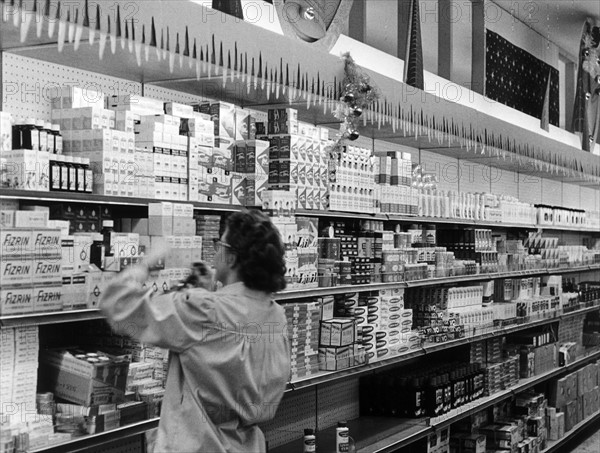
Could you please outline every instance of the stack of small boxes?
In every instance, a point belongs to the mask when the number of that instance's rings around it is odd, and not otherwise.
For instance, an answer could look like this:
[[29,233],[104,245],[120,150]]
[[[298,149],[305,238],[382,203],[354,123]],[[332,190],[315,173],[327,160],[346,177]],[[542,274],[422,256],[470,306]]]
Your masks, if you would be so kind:
[[[201,260],[209,264],[213,263],[215,252],[214,247],[212,247],[210,243],[211,240],[220,238],[220,225],[221,215],[198,215],[195,217],[196,225],[196,234],[205,239],[205,244],[202,248]],[[208,246],[206,242],[209,242]]]
[[89,159],[95,171],[93,189],[97,194],[119,196],[137,196],[134,177],[137,167],[135,151],[135,137],[132,129],[133,121],[127,122],[123,111],[118,113],[106,107],[105,96],[99,92],[78,87],[64,87],[59,96],[52,99],[52,120],[60,125],[63,136],[63,151],[65,155]]
[[410,153],[404,152],[383,152],[375,151],[373,175],[376,184],[375,188],[377,192],[376,197],[381,212],[404,214],[418,214],[418,205],[419,199],[417,189],[412,187],[412,157]]
[[[549,402],[552,409],[548,407],[548,423],[550,431],[550,439],[554,440],[560,438],[562,434],[569,431],[578,423],[586,419],[599,410],[598,369],[598,362],[582,368],[559,379],[551,381]],[[563,421],[564,419],[564,428],[562,428]]]
[[[297,256],[297,276],[298,274],[297,285],[300,287],[315,287],[319,284],[316,278],[317,274],[318,258],[317,252],[318,232],[318,218],[296,216],[295,219],[296,230],[295,237]],[[296,282],[292,282],[292,287],[294,287]]]
[[319,368],[319,324],[321,317],[321,306],[319,302],[297,302],[283,305],[287,320],[287,332],[291,348],[291,378],[294,380],[314,374]]
[[269,159],[269,142],[262,140],[238,140],[235,145],[234,150],[234,171],[232,179],[232,204],[250,207],[257,206],[262,206],[262,193],[268,189]]
[[189,182],[188,164],[189,138],[185,136],[179,135],[180,127],[180,117],[164,114],[140,116],[139,123],[135,123],[135,147],[141,155],[147,158],[150,153],[152,157],[152,174],[154,178],[154,192],[151,198],[174,200],[189,200],[188,190]]
[[[429,435],[427,439],[427,453],[450,453],[450,427],[447,428],[436,430],[436,432]],[[480,453],[478,452],[468,452],[471,453]]]
[[493,338],[483,342],[485,354],[485,362],[481,362],[485,369],[485,395],[492,395],[498,392],[506,389],[518,383],[520,370],[519,369],[519,357],[517,351],[511,351],[505,356],[503,349],[503,338]]
[[[0,291],[0,315],[12,315],[37,312],[59,311],[63,309],[62,296],[62,277],[61,230],[47,228],[48,222],[48,213],[33,211],[16,211],[16,223],[22,227],[2,227],[0,233],[0,262],[2,277],[2,287]],[[21,218],[26,221],[21,223]]]
[[379,331],[385,332],[387,340],[387,347],[391,357],[414,351],[421,347],[421,339],[417,331],[413,331],[413,310],[405,308],[404,289],[400,288],[387,289],[379,290],[380,307],[379,322]]
[[378,211],[376,207],[376,184],[374,174],[373,162],[370,149],[351,146],[346,146],[344,152],[338,153],[333,162],[336,166],[335,175],[335,181],[330,181],[330,209],[343,211],[373,213]]
[[26,414],[36,413],[36,391],[38,366],[39,336],[38,327],[20,327],[18,328],[2,328],[0,339],[0,372],[1,376],[0,393],[0,399],[3,403],[3,418],[7,417],[10,423],[18,424],[24,421]]
[[202,260],[202,237],[196,235],[196,222],[193,216],[193,205],[184,203],[159,202],[148,204],[149,219],[126,219],[122,222],[124,231],[129,231],[134,234],[138,234],[140,245],[148,249],[156,248],[158,243],[165,243],[169,245],[170,250],[164,261],[164,269],[158,269],[151,272],[149,281],[145,283],[148,287],[153,288],[156,295],[168,290],[184,279],[189,275],[191,264]]
[[297,198],[299,209],[318,210],[326,210],[329,206],[329,155],[328,148],[330,144],[327,129],[317,127],[298,121],[296,109],[272,109],[268,111],[267,135],[259,135],[260,139],[269,141],[269,160],[268,185],[270,189],[290,192]]

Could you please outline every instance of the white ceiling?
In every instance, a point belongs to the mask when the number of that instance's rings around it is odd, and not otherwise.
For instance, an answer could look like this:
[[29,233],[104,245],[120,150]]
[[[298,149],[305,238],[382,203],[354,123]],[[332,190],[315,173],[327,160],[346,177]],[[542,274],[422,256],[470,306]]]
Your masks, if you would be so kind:
[[549,36],[551,41],[575,58],[579,52],[579,40],[584,22],[589,17],[595,25],[600,25],[600,0],[493,0],[491,0],[545,37]]

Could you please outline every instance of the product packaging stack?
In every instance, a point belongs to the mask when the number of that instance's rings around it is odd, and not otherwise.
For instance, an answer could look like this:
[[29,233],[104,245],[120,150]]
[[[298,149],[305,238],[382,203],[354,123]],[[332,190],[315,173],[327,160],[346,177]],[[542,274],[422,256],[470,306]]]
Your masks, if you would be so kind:
[[[405,291],[401,288],[379,290],[378,294],[380,306],[377,330],[386,342],[386,344],[380,343],[377,345],[377,349],[387,349],[389,358],[416,350],[421,347],[421,338],[416,330],[412,330],[414,326],[414,314],[413,310],[405,307]],[[368,318],[374,318],[373,313],[368,313]],[[377,357],[383,357],[380,351],[378,351]]]
[[[291,379],[294,380],[313,375],[319,370],[319,327],[322,314],[320,302],[297,302],[283,305],[286,315],[287,321],[287,333],[291,349]],[[275,329],[281,328],[283,326],[275,326]],[[275,334],[279,334],[276,329]]]
[[[75,87],[64,87],[58,96],[52,99],[52,121],[58,123],[63,137],[63,154],[67,156],[66,170],[73,166],[72,159],[88,159],[94,174],[93,191],[97,194],[128,197],[137,196],[134,178],[135,170],[137,165],[134,132],[123,119],[120,113],[118,125],[122,130],[117,129],[116,112],[106,107],[106,97],[101,92]],[[51,186],[57,189],[53,170]],[[64,183],[59,189],[65,190]],[[61,173],[65,173],[65,168],[61,168]],[[59,158],[58,167],[62,166]]]
[[202,248],[201,260],[210,265],[212,264],[214,260],[215,250],[211,243],[213,239],[221,238],[219,232],[221,216],[219,215],[195,215],[196,227],[196,234],[204,239],[204,245]]
[[147,219],[122,219],[123,235],[138,235],[139,243],[146,250],[151,250],[165,243],[169,246],[169,252],[162,263],[162,269],[153,269],[150,273],[150,279],[144,284],[149,288],[153,288],[155,295],[168,291],[189,275],[191,263],[202,261],[203,237],[196,234],[197,221],[193,217],[194,212],[193,205],[184,203],[159,202],[148,204],[148,211],[149,215]]
[[265,136],[258,133],[258,139],[269,141],[269,154],[268,187],[273,190],[290,191],[298,199],[298,208],[308,210],[325,210],[329,208],[330,189],[329,182],[329,150],[330,143],[327,129],[315,126],[299,121],[296,109],[288,108],[284,109],[269,109],[266,127],[257,125],[257,130],[266,130]]
[[479,334],[493,328],[493,317],[494,311],[491,307],[483,306],[483,286],[473,286],[472,287],[438,288],[429,287],[417,288],[411,291],[407,300],[407,306],[415,311],[415,326],[419,328],[422,335],[427,341],[437,343],[444,342],[454,339]]
[[0,314],[4,316],[41,312],[59,311],[63,309],[62,266],[61,229],[49,228],[48,209],[38,211],[23,210],[3,211],[3,226],[0,230],[0,261],[2,280],[0,291]]
[[[412,171],[412,155],[407,152],[380,152],[376,150],[374,156],[367,160],[366,169],[374,177],[375,185],[362,186],[373,192],[373,211],[361,211],[365,212],[381,212],[404,215],[408,214],[417,215],[419,208],[419,194],[417,188],[413,186]],[[365,154],[368,159],[371,153]]]
[[322,318],[320,326],[319,345],[319,370],[334,371],[366,363],[373,354],[368,353],[369,345],[364,343],[365,335],[362,328],[358,327],[362,321],[362,317],[356,315],[357,309],[360,313],[358,293],[350,293],[336,296],[334,303],[323,304]]
[[[343,211],[373,213],[378,211],[376,207],[375,174],[374,161],[371,157],[371,149],[352,146],[345,146],[344,151],[335,156],[331,163],[335,166],[335,180],[330,182],[330,209]],[[395,188],[399,187],[396,182]]]
[[[50,156],[55,150],[53,136],[54,132],[58,130],[59,126],[36,118],[26,118],[16,117],[9,113],[0,111],[0,187],[22,190],[45,191],[50,190]],[[52,138],[48,141],[48,133]]]
[[36,393],[38,370],[39,336],[38,327],[3,328],[0,340],[0,348],[1,352],[0,365],[1,384],[0,389],[0,398],[3,403],[3,413],[2,424],[7,423],[8,427],[18,425],[26,420],[26,414],[36,414]]

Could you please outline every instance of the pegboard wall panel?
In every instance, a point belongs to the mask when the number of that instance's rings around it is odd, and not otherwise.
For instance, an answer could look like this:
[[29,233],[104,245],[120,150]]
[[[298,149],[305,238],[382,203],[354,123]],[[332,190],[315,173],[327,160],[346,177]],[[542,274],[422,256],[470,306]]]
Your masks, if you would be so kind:
[[276,447],[291,441],[302,437],[304,429],[308,427],[317,428],[316,413],[316,391],[315,386],[295,392],[286,393],[279,406],[274,418],[261,426],[267,440],[269,447]]
[[583,326],[586,314],[582,314],[584,315],[570,317],[565,319],[561,319],[559,326],[558,337],[558,341],[562,343],[571,342],[575,342],[582,345],[583,330]]
[[490,174],[491,192],[498,195],[506,195],[518,198],[519,196],[519,177],[518,173],[500,169],[495,169],[490,167]]
[[542,179],[542,203],[544,204],[556,206],[563,206],[562,199],[562,182],[558,181],[550,180],[546,179]]
[[580,187],[580,205],[581,209],[588,211],[598,211],[597,198],[598,200],[598,191],[591,188],[585,187]]
[[136,435],[133,436],[117,440],[98,447],[84,449],[85,453],[145,453],[144,447],[145,443],[143,435]]
[[166,88],[149,84],[145,84],[143,87],[143,92],[144,96],[156,99],[164,100],[166,102],[175,102],[183,104],[195,104],[210,101],[214,101],[214,99],[210,99],[205,97]]
[[139,83],[55,64],[4,52],[2,66],[3,96],[2,102],[3,110],[11,113],[16,116],[31,117],[48,121],[51,117],[51,110],[50,99],[55,97],[63,87],[77,86],[85,90],[90,90],[90,93],[99,91],[109,96],[130,94],[141,95],[141,84]]
[[542,179],[536,176],[533,176],[526,173],[517,173],[518,183],[518,199],[522,202],[534,204],[542,203],[542,192],[543,186]]
[[451,190],[458,191],[459,183],[459,169],[458,160],[454,158],[437,154],[427,151],[422,151],[417,155],[413,154],[413,162],[420,162],[424,172],[431,173],[437,176],[438,182],[438,188],[445,191]]
[[318,387],[317,391],[318,403],[318,429],[322,430],[336,425],[338,421],[354,419],[359,417],[359,379],[355,378],[329,384],[325,384]]
[[586,235],[579,232],[575,232],[562,231],[558,232],[553,232],[546,234],[546,236],[551,235],[555,237],[559,236],[559,243],[563,245],[583,245],[583,239]]
[[491,179],[496,177],[498,170],[488,166],[469,161],[459,160],[460,168],[458,185],[461,192],[481,193],[482,192],[490,192],[490,183]]
[[581,205],[581,200],[580,187],[576,185],[564,183],[562,185],[562,206],[574,209],[580,209]]

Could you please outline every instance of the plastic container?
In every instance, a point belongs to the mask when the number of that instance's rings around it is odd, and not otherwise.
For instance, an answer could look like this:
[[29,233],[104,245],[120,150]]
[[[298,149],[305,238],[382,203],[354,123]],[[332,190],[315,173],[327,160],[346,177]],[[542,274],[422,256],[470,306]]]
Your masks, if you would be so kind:
[[304,431],[303,444],[303,453],[311,453],[316,452],[316,438],[313,429],[305,429]]
[[349,452],[349,430],[345,421],[341,421],[337,423],[336,432],[336,453],[345,453]]

